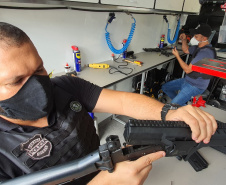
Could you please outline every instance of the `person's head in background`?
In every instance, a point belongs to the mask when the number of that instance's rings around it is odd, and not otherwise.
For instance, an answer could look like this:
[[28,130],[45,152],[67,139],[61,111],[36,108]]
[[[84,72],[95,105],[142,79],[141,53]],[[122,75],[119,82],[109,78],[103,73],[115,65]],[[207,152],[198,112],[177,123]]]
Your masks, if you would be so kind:
[[191,45],[204,45],[209,44],[208,41],[209,36],[210,38],[211,32],[212,34],[211,27],[207,24],[200,24],[199,26],[194,29],[191,29],[190,32],[193,36],[194,35],[191,40],[191,42],[190,40]]

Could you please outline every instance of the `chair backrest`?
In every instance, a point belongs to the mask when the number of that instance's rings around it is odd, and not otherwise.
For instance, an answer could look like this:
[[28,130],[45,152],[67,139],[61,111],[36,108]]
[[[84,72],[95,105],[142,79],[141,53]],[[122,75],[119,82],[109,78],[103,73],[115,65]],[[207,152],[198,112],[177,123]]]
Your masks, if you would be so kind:
[[216,32],[216,30],[213,30],[208,40],[209,42],[210,44]]

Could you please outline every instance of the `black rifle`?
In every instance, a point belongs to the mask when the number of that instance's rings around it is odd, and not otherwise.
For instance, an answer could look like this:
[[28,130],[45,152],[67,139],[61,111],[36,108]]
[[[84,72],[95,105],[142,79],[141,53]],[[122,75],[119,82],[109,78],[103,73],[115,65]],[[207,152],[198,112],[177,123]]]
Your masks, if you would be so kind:
[[[168,57],[172,55],[173,55],[171,51],[173,48],[171,47],[165,47],[163,48],[144,48],[142,49],[146,52],[160,52],[160,55],[164,55]],[[182,51],[182,49],[177,49],[178,51]],[[169,51],[170,52],[167,51],[168,49]]]
[[126,125],[124,133],[125,140],[127,144],[137,146],[143,146],[150,145],[154,144],[163,148],[166,153],[166,157],[176,156],[180,160],[185,159],[183,160],[188,161],[197,172],[208,167],[208,164],[204,158],[198,153],[198,149],[209,146],[221,152],[226,154],[226,124],[218,121],[218,127],[215,134],[211,138],[210,142],[207,144],[202,143],[204,142],[197,143],[191,139],[191,131],[189,126],[183,122],[165,121],[167,122],[157,121],[135,120],[130,120]]
[[[24,185],[57,184],[68,182],[99,170],[107,170],[112,172],[116,163],[127,160],[134,160],[147,154],[159,151],[165,151],[167,157],[174,156],[181,156],[186,161],[192,161],[197,167],[202,169],[208,166],[205,161],[197,152],[198,149],[209,146],[214,147],[226,147],[226,124],[218,122],[218,128],[216,132],[212,137],[210,142],[208,144],[198,143],[192,140],[190,127],[183,122],[177,122],[169,121],[163,122],[161,121],[129,120],[125,127],[124,135],[126,143],[125,144],[125,148],[122,148],[118,136],[110,136],[106,138],[106,143],[100,146],[98,150],[83,158],[60,165],[52,167],[42,170],[1,183],[3,185],[13,185],[11,184]],[[132,145],[134,146],[126,146],[126,144]]]

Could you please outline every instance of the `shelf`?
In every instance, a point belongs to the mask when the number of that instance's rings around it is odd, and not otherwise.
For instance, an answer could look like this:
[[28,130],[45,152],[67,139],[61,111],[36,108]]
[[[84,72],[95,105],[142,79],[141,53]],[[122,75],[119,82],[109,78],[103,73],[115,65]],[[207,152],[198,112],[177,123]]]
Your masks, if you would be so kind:
[[130,4],[121,5],[111,4],[107,4],[95,3],[98,1],[94,0],[85,0],[85,2],[76,1],[70,0],[71,1],[57,0],[7,0],[1,0],[0,3],[0,8],[19,8],[23,9],[23,8],[27,9],[31,8],[33,9],[44,8],[42,9],[49,8],[57,8],[68,9],[83,10],[92,11],[113,12],[121,12],[128,11],[132,13],[147,14],[164,14],[168,15],[185,14],[194,14],[194,12],[189,13],[189,12],[176,11],[166,10],[159,10],[151,8],[150,8],[149,4],[145,9],[144,4],[141,3],[141,8],[138,4],[137,6],[139,7],[131,6],[133,5],[129,6]]

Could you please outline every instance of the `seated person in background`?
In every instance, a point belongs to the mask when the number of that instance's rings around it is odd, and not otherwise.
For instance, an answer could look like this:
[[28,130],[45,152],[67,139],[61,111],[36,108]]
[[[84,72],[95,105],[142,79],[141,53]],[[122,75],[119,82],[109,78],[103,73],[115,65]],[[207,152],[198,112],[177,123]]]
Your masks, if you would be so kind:
[[[208,38],[211,34],[211,27],[206,24],[202,24],[197,28],[193,30],[195,36],[191,40],[191,47],[188,46],[187,41],[186,35],[184,33],[179,36],[182,41],[182,49],[184,53],[192,55],[190,64],[186,64],[181,58],[176,48],[173,49],[172,52],[177,59],[181,67],[185,71],[186,75],[185,78],[178,79],[165,83],[162,87],[163,92],[171,98],[171,103],[178,104],[182,106],[186,104],[191,98],[195,96],[203,93],[207,88],[209,84],[211,76],[204,74],[192,71],[192,65],[204,58],[216,58],[216,51],[208,41]],[[176,92],[181,91],[178,93]]]
[[[88,112],[105,112],[124,115],[138,119],[155,120],[161,120],[160,114],[164,104],[146,96],[133,93],[121,92],[105,89],[77,77],[63,76],[50,79],[43,65],[43,62],[31,40],[23,31],[16,27],[7,23],[0,23],[0,138],[1,142],[0,149],[0,182],[73,160],[80,158],[98,149],[99,145],[99,139],[95,129],[93,119],[89,116]],[[160,151],[155,153],[144,156],[135,161],[126,161],[116,164],[114,172],[103,171],[85,176],[66,184],[72,184],[81,185],[89,183],[89,185],[121,184],[119,185],[143,184],[149,173],[152,167],[152,162],[164,156],[166,152]],[[212,135],[216,131],[217,125],[216,121],[213,116],[196,107],[188,105],[174,110],[169,110],[165,117],[166,120],[177,120],[185,121],[190,127],[192,131],[192,138],[197,142],[203,142],[208,143]],[[39,140],[45,140],[45,150],[32,151],[32,145]]]

